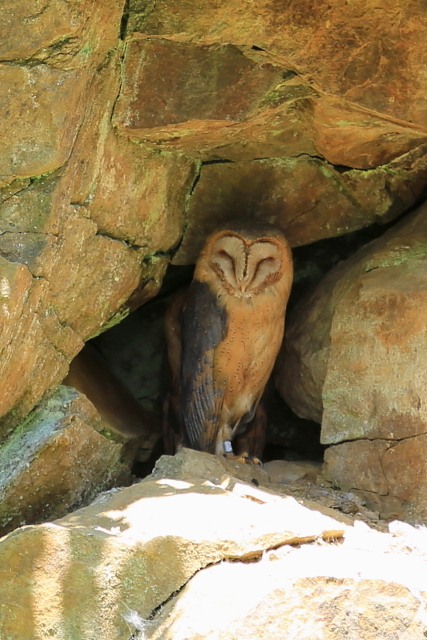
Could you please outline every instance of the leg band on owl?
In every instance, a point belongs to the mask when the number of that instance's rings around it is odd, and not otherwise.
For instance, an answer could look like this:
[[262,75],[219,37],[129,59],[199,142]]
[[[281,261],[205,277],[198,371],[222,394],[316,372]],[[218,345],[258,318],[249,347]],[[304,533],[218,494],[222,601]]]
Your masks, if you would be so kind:
[[224,441],[223,444],[224,452],[227,453],[232,453],[233,451],[232,446],[230,441]]

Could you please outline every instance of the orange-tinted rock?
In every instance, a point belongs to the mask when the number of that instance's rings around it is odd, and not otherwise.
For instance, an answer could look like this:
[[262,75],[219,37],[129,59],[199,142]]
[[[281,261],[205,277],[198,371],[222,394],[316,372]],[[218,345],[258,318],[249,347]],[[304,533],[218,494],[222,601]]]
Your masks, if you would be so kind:
[[[178,243],[184,220],[185,203],[192,184],[196,177],[197,167],[194,162],[178,155],[160,154],[114,133],[110,123],[113,107],[120,87],[121,61],[119,52],[114,52],[101,70],[94,78],[90,88],[86,117],[76,141],[72,156],[64,172],[63,187],[70,202],[80,207],[83,214],[91,218],[97,225],[99,234],[123,241],[135,249],[141,248],[141,254],[147,257],[141,268],[141,280],[154,276],[159,285],[168,261],[162,254],[170,251]],[[145,301],[157,292],[154,288],[152,294],[145,296]]]
[[314,141],[318,152],[333,164],[363,169],[369,169],[384,165],[427,142],[427,131],[421,128],[413,127],[408,123],[396,121],[367,110],[361,109],[349,103],[325,96],[320,96],[316,99],[310,99],[313,134]]
[[25,265],[8,261],[0,257],[0,298],[1,302],[0,363],[0,437],[4,437],[33,407],[46,391],[51,389],[61,381],[67,372],[68,363],[80,349],[82,345],[82,339],[68,327],[62,326],[54,310],[49,304],[49,285],[44,279],[34,280]]
[[339,485],[376,493],[382,511],[406,518],[411,512],[408,504],[413,503],[413,513],[425,519],[424,442],[427,425],[427,375],[424,363],[427,304],[427,206],[423,205],[380,238],[359,250],[353,257],[334,268],[308,297],[295,307],[288,321],[286,342],[279,359],[277,378],[278,387],[290,406],[300,415],[322,422],[321,441],[326,444],[348,443],[333,447],[326,455],[328,477]]
[[[2,14],[0,20],[0,60],[21,60],[29,58],[41,50],[46,49],[57,40],[62,42],[71,36],[75,36],[78,30],[73,23],[77,17],[73,11],[72,3],[52,2],[46,5],[43,0],[35,0],[30,7],[24,3],[17,3],[12,0],[5,0],[2,5]],[[26,38],[22,37],[24,24]]]
[[[153,254],[168,251],[178,242],[183,219],[184,201],[193,179],[193,162],[180,158],[163,160],[125,139],[117,139],[111,131],[109,120],[120,82],[120,58],[114,52],[88,86],[87,98],[90,104],[73,149],[73,156],[64,168],[36,179],[16,179],[2,189],[0,197],[0,255],[4,257],[5,278],[8,278],[8,264],[20,263],[27,266],[28,290],[44,291],[37,299],[37,312],[49,330],[48,337],[60,346],[59,334],[73,336],[74,346],[56,353],[55,347],[42,347],[45,338],[39,329],[28,329],[28,322],[17,307],[15,314],[3,318],[3,335],[8,337],[8,354],[25,345],[20,357],[12,356],[2,359],[3,377],[9,390],[2,399],[1,412],[8,430],[17,424],[43,395],[63,378],[67,371],[67,365],[81,347],[81,341],[118,321],[134,308],[157,293],[168,261],[167,256]],[[34,131],[37,153],[46,147]],[[61,112],[73,115],[75,111],[70,101],[65,111],[61,102]],[[30,272],[36,279],[32,290]],[[32,68],[51,69],[47,64]],[[20,304],[13,297],[14,308]],[[24,375],[20,369],[26,364]],[[33,292],[31,305],[35,305]]]
[[[97,60],[93,57],[94,51],[101,59],[109,49],[116,44],[123,6],[123,0],[107,0],[100,5],[94,0],[73,0],[65,3],[60,0],[54,0],[47,3],[42,0],[35,0],[29,5],[8,0],[3,0],[0,21],[0,60],[5,61],[42,61],[46,64],[65,68],[69,67],[86,66],[88,58],[93,65]],[[21,36],[25,30],[25,38]]]
[[415,153],[408,154],[395,163],[389,163],[390,171],[382,168],[369,172],[351,171],[341,173],[319,159],[310,157],[265,159],[234,163],[216,163],[204,166],[191,198],[188,210],[188,226],[182,243],[173,260],[174,264],[187,264],[195,261],[206,237],[215,227],[231,219],[239,218],[260,220],[276,224],[283,229],[292,246],[307,244],[326,237],[341,235],[376,222],[386,222],[397,216],[423,190],[427,174],[427,158],[423,155],[419,159]]
[[[166,39],[139,39],[129,42],[125,61],[123,86],[114,112],[114,124],[122,134],[171,151],[184,152],[188,155],[205,160],[226,158],[234,160],[282,155],[284,148],[289,156],[300,152],[315,153],[315,148],[307,133],[307,126],[298,109],[294,109],[294,100],[313,92],[306,83],[292,79],[295,74],[268,55],[232,45],[206,45],[194,43],[184,43]],[[273,108],[281,103],[285,104],[279,111]]]
[[427,309],[427,271],[426,252],[427,232],[426,209],[425,205],[386,233],[382,237],[359,250],[352,258],[340,264],[328,274],[311,295],[295,308],[288,322],[286,343],[279,364],[278,382],[281,392],[298,414],[318,420],[322,417],[322,441],[326,444],[364,437],[400,439],[424,433],[427,424],[426,399],[427,380],[423,363],[423,347],[425,340],[424,315]]
[[[67,206],[67,194],[61,176],[49,176],[19,190],[0,206],[0,218],[4,232],[0,236],[0,279],[8,293],[7,305],[13,310],[7,315],[3,314],[2,338],[7,345],[1,362],[4,393],[0,393],[1,399],[0,417],[14,410],[5,420],[9,428],[19,422],[47,390],[64,378],[69,362],[81,348],[83,340],[96,333],[108,323],[114,323],[129,312],[127,307],[140,304],[157,293],[168,259],[160,257],[144,262],[145,254],[111,238],[99,235],[97,225],[88,218],[86,208],[79,206]],[[12,272],[25,276],[25,295],[9,283]],[[135,301],[128,302],[133,293]]]
[[110,56],[101,70],[93,79],[88,91],[86,116],[76,141],[71,158],[64,171],[63,190],[67,193],[68,201],[85,207],[87,213],[97,225],[100,233],[144,249],[146,254],[169,251],[178,241],[184,221],[185,200],[196,176],[197,168],[194,162],[181,156],[162,154],[145,149],[127,138],[115,134],[110,123],[113,108],[119,92],[121,77],[121,65],[120,50]]
[[[37,2],[38,7],[13,3],[8,1],[0,22],[1,46],[7,51],[0,54],[0,82],[3,89],[2,107],[3,123],[1,139],[0,181],[7,182],[16,176],[28,177],[52,171],[63,165],[69,156],[85,111],[84,93],[91,77],[109,49],[116,44],[124,0],[110,0],[98,7],[92,0],[64,3],[57,0],[47,4]],[[21,37],[24,28],[25,37]]]
[[140,130],[157,128],[199,120],[210,120],[217,126],[241,121],[257,108],[264,95],[276,86],[282,79],[281,68],[270,64],[260,65],[253,61],[233,45],[203,45],[179,42],[163,39],[144,39],[131,41],[126,51],[124,81],[116,111],[116,123],[129,133]]
[[178,243],[182,232],[186,199],[196,176],[196,164],[182,156],[162,155],[145,150],[126,138],[111,133],[105,141],[104,151],[97,169],[97,178],[88,198],[88,211],[92,219],[98,226],[99,232],[141,247],[146,254],[154,252],[167,252]]
[[114,485],[130,481],[129,467],[121,461],[122,445],[110,441],[98,432],[105,426],[91,403],[73,389],[60,386],[53,396],[6,440],[0,451],[0,536],[23,524],[29,524],[64,515],[69,511],[90,502],[97,493]]
[[389,519],[396,519],[425,524],[427,520],[427,503],[426,499],[427,489],[427,437],[425,434],[400,440],[361,440],[339,444],[331,447],[325,453],[324,476],[342,487],[354,490],[362,496],[369,507],[379,511],[382,518]]
[[398,214],[408,209],[423,195],[427,178],[427,145],[423,144],[390,162],[387,166],[368,171],[349,170],[341,174],[345,188],[349,190],[358,203],[366,210],[374,211],[376,221],[390,221]]
[[[117,56],[111,55],[112,62],[95,73],[96,68],[117,40],[123,5],[122,0],[109,0],[98,7],[91,1],[37,3],[29,9],[12,2],[0,20],[0,26],[9,52],[1,57],[13,63],[0,65],[4,90],[4,136],[0,174],[8,173],[8,185],[0,191],[0,253],[2,257],[0,278],[7,300],[8,315],[3,314],[2,339],[5,345],[1,362],[4,389],[1,394],[2,433],[10,430],[28,413],[44,394],[63,379],[70,361],[82,346],[82,339],[97,331],[119,311],[134,291],[142,300],[144,287],[157,292],[160,277],[159,264],[151,268],[143,262],[144,255],[111,238],[99,236],[96,224],[90,221],[85,207],[72,205],[76,191],[83,187],[84,160],[94,152],[93,141],[88,135],[86,124],[95,117],[98,137],[107,128],[104,116],[111,109],[118,91],[119,67]],[[72,146],[76,153],[67,167],[38,178],[10,180],[13,175],[27,176],[51,171],[68,160]],[[86,181],[92,184],[94,161]],[[22,290],[18,286],[12,273],[19,274]],[[28,37],[21,37],[24,24]],[[90,101],[91,109],[87,110],[86,99]]]
[[247,47],[180,41],[176,38],[155,39],[144,38],[129,41],[125,62],[124,81],[115,110],[115,124],[124,134],[167,149],[180,151],[205,160],[221,158],[235,160],[298,155],[303,153],[322,155],[331,163],[365,169],[382,165],[427,141],[427,132],[408,123],[397,121],[318,92],[302,77],[296,76],[292,66],[279,57]]
[[0,207],[0,222],[3,235],[14,233],[36,233],[40,235],[49,234],[57,235],[60,231],[63,215],[64,194],[60,186],[61,175],[60,170],[32,181],[16,180],[1,190]]
[[61,322],[71,327],[85,339],[98,331],[124,304],[139,284],[143,255],[122,243],[108,237],[98,235],[96,224],[89,219],[71,213],[60,237],[50,236],[45,247],[32,266],[33,276],[45,278],[49,282],[50,290],[50,302],[54,307]]
[[141,276],[141,263],[145,255],[111,238],[99,235],[96,224],[84,215],[84,208],[69,207],[66,211],[68,218],[64,223],[60,234],[27,233],[17,232],[6,233],[0,239],[0,253],[10,260],[19,261],[26,264],[35,278],[42,278],[49,283],[49,293],[46,298],[46,303],[53,307],[61,323],[70,327],[84,339],[97,332],[124,304],[139,284]]
[[182,244],[174,259],[174,263],[183,264],[195,261],[207,235],[217,226],[233,218],[252,219],[274,223],[284,229],[291,245],[306,244],[318,239],[328,224],[327,234],[331,236],[357,227],[366,213],[350,197],[344,190],[339,174],[316,159],[303,157],[296,158],[259,160],[235,163],[220,163],[204,167],[191,199],[188,213],[189,225]]
[[[191,194],[184,241],[175,259],[176,265],[193,262],[207,233],[224,220],[241,216],[259,218],[282,225],[293,245],[304,244],[364,227],[375,221],[389,221],[413,203],[422,191],[427,177],[426,130],[357,106],[318,91],[282,57],[247,46],[212,43],[202,35],[186,41],[188,34],[167,34],[165,38],[131,35],[125,55],[123,81],[113,115],[113,122],[118,132],[131,140],[140,140],[147,148],[168,150],[207,162],[193,192],[189,189],[194,173],[185,163],[179,167],[177,157],[147,157],[141,165],[139,147],[112,136],[106,141],[99,188],[92,192],[96,201],[89,207],[95,220],[110,233],[115,225],[140,242],[138,228],[147,235],[147,227],[138,222],[149,207],[159,210],[151,188],[144,185],[159,184],[158,162],[165,172],[165,179],[182,186],[182,199]],[[115,205],[121,172],[117,171],[117,162],[129,177],[124,196],[124,204],[130,198],[139,203],[130,216]],[[331,164],[354,168],[350,175],[334,168]],[[172,211],[173,229],[182,217]],[[165,226],[161,212],[159,230]],[[233,163],[214,164],[221,160]],[[158,203],[163,191],[160,185]]]
[[[80,71],[65,71],[42,64],[30,67],[0,64],[0,81],[3,91],[1,106],[3,117],[3,125],[0,140],[2,151],[0,158],[0,181],[6,182],[16,176],[25,177],[42,174],[57,169],[68,159],[83,113],[81,95],[87,82],[87,75]],[[69,105],[69,109],[63,109],[64,103]]]
[[92,76],[85,97],[85,116],[75,142],[71,156],[67,164],[62,171],[64,176],[63,189],[68,195],[68,201],[85,206],[89,204],[92,199],[92,190],[95,186],[98,179],[102,180],[100,173],[100,163],[103,156],[106,143],[111,131],[111,114],[120,89],[121,61],[122,51],[118,47],[107,56],[98,72]]
[[145,34],[166,36],[176,34],[178,38],[192,41],[234,43],[262,48],[287,61],[325,92],[343,97],[365,107],[411,122],[427,126],[427,109],[425,101],[427,82],[424,72],[427,56],[427,44],[424,36],[427,20],[423,5],[416,1],[397,0],[392,7],[377,0],[368,0],[361,5],[334,0],[327,4],[306,0],[296,3],[284,3],[278,0],[253,4],[250,0],[235,2],[224,0],[215,3],[192,0],[183,4],[178,0],[160,0],[147,11],[147,4],[132,0],[129,28]]

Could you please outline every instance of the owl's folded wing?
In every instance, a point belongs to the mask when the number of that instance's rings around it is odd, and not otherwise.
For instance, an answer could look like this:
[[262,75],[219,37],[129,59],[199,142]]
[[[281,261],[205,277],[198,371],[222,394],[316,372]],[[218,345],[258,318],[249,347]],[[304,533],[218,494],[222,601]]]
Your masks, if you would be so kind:
[[194,280],[191,285],[187,295],[182,314],[181,333],[181,394],[180,413],[189,445],[193,448],[214,453],[215,445],[223,399],[223,389],[214,386],[213,366],[214,350],[224,337],[227,330],[227,312],[219,306],[216,296],[212,294],[207,284]]

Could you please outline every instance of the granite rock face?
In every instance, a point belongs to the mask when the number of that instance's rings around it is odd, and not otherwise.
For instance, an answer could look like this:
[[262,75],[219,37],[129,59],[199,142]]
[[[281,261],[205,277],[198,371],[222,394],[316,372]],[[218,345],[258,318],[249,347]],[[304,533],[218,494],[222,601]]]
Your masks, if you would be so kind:
[[[222,2],[216,4],[189,2],[183,6],[163,2],[152,4],[136,0],[130,3],[128,47],[124,63],[124,84],[112,118],[119,132],[151,147],[178,151],[203,162],[200,177],[190,202],[188,222],[182,246],[173,260],[179,265],[194,261],[202,238],[220,222],[231,217],[258,218],[283,225],[295,246],[394,218],[418,198],[426,182],[426,114],[421,86],[426,81],[418,79],[410,89],[416,93],[415,103],[408,104],[408,78],[419,76],[427,51],[420,37],[425,16],[416,3],[396,7],[396,21],[384,31],[391,17],[377,2],[369,2],[357,10],[336,0],[325,8],[305,1],[296,8],[279,2],[258,4],[256,11],[249,1],[235,6]],[[395,161],[394,171],[384,170]]]
[[[393,219],[418,197],[425,185],[427,136],[423,128],[395,121],[318,91],[280,55],[244,45],[210,44],[202,37],[197,41],[173,32],[159,37],[132,33],[124,60],[124,77],[120,96],[114,108],[113,120],[118,132],[149,147],[178,152],[203,162],[189,202],[184,240],[174,258],[175,265],[194,262],[206,234],[228,219],[240,217],[266,221],[284,227],[292,245],[300,245]],[[350,170],[342,174],[342,165]]]
[[326,7],[323,3],[304,0],[296,4],[276,0],[255,5],[249,0],[234,3],[221,0],[215,3],[191,1],[183,4],[178,1],[163,0],[154,3],[143,0],[131,0],[129,30],[155,37],[177,34],[180,40],[211,42],[231,42],[267,51],[286,59],[296,69],[325,93],[342,97],[362,107],[385,113],[389,116],[426,125],[427,117],[424,95],[427,81],[422,71],[427,55],[427,49],[423,35],[427,19],[422,7],[416,0],[409,1],[399,0],[391,8],[376,0],[369,0],[362,5],[343,4],[340,0],[332,0]]
[[65,376],[70,362],[83,345],[83,341],[116,322],[157,293],[168,261],[167,252],[179,241],[183,219],[184,201],[193,179],[194,162],[181,157],[163,159],[149,149],[145,151],[126,139],[116,136],[111,124],[111,112],[120,90],[121,60],[124,53],[120,30],[124,7],[124,0],[110,0],[99,7],[89,0],[85,2],[52,2],[33,7],[8,3],[7,18],[0,26],[5,35],[0,74],[3,78],[5,123],[0,160],[1,189],[0,194],[0,278],[3,300],[1,365],[4,390],[0,390],[0,436],[9,433],[42,398],[46,397]]
[[[386,223],[393,219],[423,188],[427,176],[425,159],[419,160],[418,153],[409,153],[390,163],[386,169],[382,167],[368,172],[350,170],[342,174],[330,164],[305,154],[296,157],[252,159],[239,162],[224,162],[204,165],[190,201],[188,209],[188,226],[182,243],[173,260],[174,264],[184,264],[195,261],[207,235],[217,226],[235,218],[245,218],[277,224],[284,229],[292,246],[309,244],[326,237],[333,237],[356,230],[373,223]],[[412,173],[415,164],[419,168]]]
[[[343,637],[357,640],[365,636],[374,639],[411,638],[422,640],[425,626],[416,617],[421,604],[408,589],[400,585],[373,579],[337,578],[313,575],[303,578],[286,578],[293,560],[291,550],[289,558],[279,560],[270,556],[270,562],[235,566],[226,563],[203,570],[192,579],[179,595],[172,599],[155,619],[146,624],[138,639],[160,640],[239,640],[243,637],[249,640],[276,640],[306,638],[322,638],[326,640],[338,640]],[[366,636],[368,628],[371,635]]]
[[43,279],[35,280],[25,264],[9,261],[0,256],[0,297],[2,308],[1,316],[0,353],[0,414],[6,417],[0,422],[0,437],[4,438],[22,418],[26,416],[46,390],[60,383],[67,371],[68,363],[80,349],[83,343],[80,337],[69,327],[63,326],[49,303],[49,290],[47,282]]
[[[356,640],[369,632],[369,638],[422,640],[426,629],[425,605],[427,544],[423,531],[395,522],[389,533],[380,533],[359,522],[345,524],[302,505],[293,498],[275,494],[233,477],[218,457],[198,452],[182,450],[175,458],[162,458],[154,475],[131,487],[102,494],[93,504],[54,522],[20,528],[0,540],[0,625],[9,640],[31,640],[42,637],[117,640],[157,638],[190,639],[281,638],[323,637],[334,640],[346,635]],[[199,473],[195,476],[189,475],[191,461]]]
[[424,444],[427,421],[427,381],[424,364],[426,337],[425,315],[427,311],[427,209],[424,205],[377,240],[365,246],[347,261],[341,263],[327,275],[313,293],[295,308],[288,324],[287,337],[279,362],[277,380],[282,394],[299,415],[322,422],[322,442],[335,445],[326,454],[326,470],[329,478],[348,487],[376,492],[389,501],[400,500],[399,515],[425,517]]
[[86,397],[67,387],[59,387],[53,396],[6,440],[0,452],[0,531],[2,535],[23,524],[27,524],[65,515],[68,511],[90,502],[97,493],[113,486],[129,483],[131,478],[128,465],[123,459],[122,451],[123,445],[105,437],[101,432],[106,430],[106,424],[101,422],[100,416]]
[[[47,634],[60,638],[61,633],[84,640],[101,636],[107,640],[129,638],[128,614],[133,611],[146,618],[173,593],[182,587],[192,575],[204,566],[227,559],[248,559],[259,556],[265,549],[292,542],[311,540],[319,536],[329,539],[343,534],[343,526],[332,518],[310,511],[291,498],[280,498],[246,485],[239,485],[243,492],[229,490],[200,478],[189,481],[164,478],[154,480],[150,478],[139,484],[102,496],[93,505],[53,523],[22,528],[0,541],[2,559],[0,574],[3,607],[0,611],[1,628],[7,628],[11,639],[27,640]],[[19,572],[19,591],[15,591],[11,575]],[[22,607],[31,600],[31,605],[22,616]]]
[[0,173],[3,183],[10,182],[10,178],[35,176],[57,169],[68,160],[86,109],[85,95],[92,77],[110,49],[117,45],[117,31],[122,16],[123,0],[108,0],[100,7],[93,0],[75,1],[66,3],[56,0],[47,4],[40,1],[31,4],[23,3],[19,4],[6,0],[0,25],[1,42],[0,67],[1,85],[6,89],[3,94],[3,122],[1,144]]

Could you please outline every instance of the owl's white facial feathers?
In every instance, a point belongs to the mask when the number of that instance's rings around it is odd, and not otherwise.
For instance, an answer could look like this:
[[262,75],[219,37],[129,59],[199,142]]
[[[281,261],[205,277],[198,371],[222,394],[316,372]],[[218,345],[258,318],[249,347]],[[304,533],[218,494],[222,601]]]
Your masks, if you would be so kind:
[[246,241],[239,235],[229,232],[218,239],[212,247],[210,259],[218,275],[227,285],[240,294],[251,295],[260,291],[280,274],[282,263],[282,253],[281,248],[274,239],[261,238],[251,242]]

